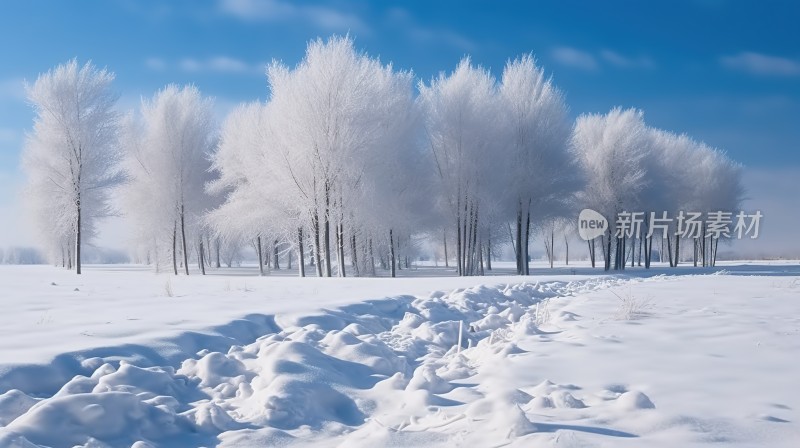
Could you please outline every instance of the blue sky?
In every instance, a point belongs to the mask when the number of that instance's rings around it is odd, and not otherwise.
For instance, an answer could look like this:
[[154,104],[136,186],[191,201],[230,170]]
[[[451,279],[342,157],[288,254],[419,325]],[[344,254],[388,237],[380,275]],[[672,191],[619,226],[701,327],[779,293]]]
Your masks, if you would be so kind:
[[[423,80],[452,69],[464,54],[498,74],[506,60],[531,51],[565,93],[573,114],[603,112],[615,106],[643,108],[648,124],[690,135],[723,149],[753,172],[800,173],[800,6],[794,1],[726,1],[722,0],[664,1],[405,1],[291,2],[287,0],[183,0],[179,1],[91,0],[74,1],[0,0],[0,184],[19,184],[18,160],[25,133],[31,126],[32,112],[25,102],[22,80],[33,81],[39,73],[73,57],[107,67],[118,75],[115,85],[123,109],[135,108],[141,96],[149,96],[168,83],[194,83],[205,93],[217,98],[219,119],[237,102],[266,98],[264,64],[276,58],[293,65],[301,58],[308,39],[350,32],[361,49],[401,68],[411,69]],[[8,213],[17,190],[6,188],[0,199],[0,210]]]

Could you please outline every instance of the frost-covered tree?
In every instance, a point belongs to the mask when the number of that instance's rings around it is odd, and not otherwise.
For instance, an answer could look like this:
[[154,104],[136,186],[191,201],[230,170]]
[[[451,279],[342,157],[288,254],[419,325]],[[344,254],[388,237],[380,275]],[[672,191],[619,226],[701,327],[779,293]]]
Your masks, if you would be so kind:
[[731,160],[721,151],[701,143],[699,147],[700,161],[696,166],[697,174],[697,194],[699,198],[695,210],[704,214],[705,219],[702,226],[700,239],[696,240],[695,253],[695,265],[699,253],[703,266],[715,266],[718,246],[722,235],[709,232],[708,224],[711,214],[726,213],[729,219],[735,220],[735,213],[739,208],[743,199],[744,193],[741,176],[741,165]]
[[508,163],[502,172],[506,183],[506,209],[513,212],[514,231],[513,238],[518,274],[528,274],[528,249],[532,226],[538,227],[568,215],[572,216],[572,200],[580,187],[580,172],[569,149],[571,132],[571,124],[567,113],[568,109],[561,93],[545,75],[544,70],[536,65],[532,56],[528,55],[508,62],[504,70],[499,90],[500,107],[502,115],[502,132],[508,146],[506,152],[498,155]]
[[502,194],[505,183],[499,174],[500,159],[495,152],[504,147],[500,135],[500,119],[495,80],[486,69],[473,66],[468,58],[464,58],[450,75],[442,73],[427,85],[420,83],[419,103],[421,108],[430,157],[435,165],[435,189],[438,201],[438,209],[447,222],[454,224],[453,233],[456,238],[456,264],[459,275],[473,275],[479,271],[479,257],[478,236],[486,221],[487,209],[492,200]]
[[[677,266],[682,255],[683,232],[690,227],[679,228],[679,216],[687,218],[692,214],[697,221],[697,234],[690,235],[696,265],[699,258],[704,265],[713,264],[716,245],[720,242],[708,237],[706,222],[710,213],[721,212],[731,215],[739,205],[742,197],[740,166],[728,159],[722,152],[684,135],[680,135],[646,126],[641,111],[614,109],[607,114],[582,116],[577,121],[573,137],[574,148],[589,182],[582,196],[585,205],[600,212],[610,220],[609,227],[603,238],[606,270],[610,268],[613,253],[615,269],[624,268],[626,261],[635,264],[638,241],[638,259],[649,269],[654,241],[653,237],[659,238],[661,260],[666,255],[670,266]],[[619,212],[638,213],[640,232],[633,231],[632,237],[611,238]],[[590,241],[590,257],[594,245]]]
[[[598,114],[582,115],[576,121],[572,141],[576,156],[586,177],[586,186],[582,196],[582,202],[609,219],[609,226],[603,238],[603,249],[605,256],[605,269],[611,269],[612,239],[614,240],[614,269],[624,268],[625,258],[625,238],[614,238],[615,217],[621,212],[639,210],[643,204],[642,192],[647,184],[647,158],[651,146],[650,132],[643,120],[643,114],[640,110],[615,108],[605,115]],[[592,242],[590,242],[590,254],[592,251]]]
[[417,136],[416,119],[410,85],[403,87],[396,110],[390,114],[395,120],[391,134],[386,134],[384,143],[374,147],[361,171],[357,198],[351,202],[351,226],[354,230],[351,251],[353,258],[362,253],[363,264],[354,263],[355,268],[362,267],[363,275],[373,275],[375,250],[381,259],[387,257],[386,266],[393,278],[397,270],[408,266],[408,259],[416,248],[414,237],[433,225],[436,217],[431,214],[432,197],[430,193],[432,174],[431,165],[427,160],[427,154],[420,150]]
[[[287,186],[287,176],[274,161],[280,155],[268,121],[269,107],[259,103],[251,103],[240,106],[230,113],[222,126],[219,145],[212,157],[212,169],[219,174],[219,178],[209,183],[207,188],[211,193],[224,196],[224,202],[208,214],[206,220],[226,245],[235,245],[248,240],[254,247],[259,258],[259,272],[264,275],[264,244],[286,226],[294,228],[296,222],[293,218],[293,196]],[[299,272],[304,275],[302,263]],[[301,252],[299,258],[304,258]]]
[[[254,104],[236,111],[224,126],[221,145],[214,159],[214,168],[220,172],[220,181],[211,186],[218,190],[228,190],[226,203],[211,215],[218,228],[225,227],[223,216],[249,207],[248,203],[261,204],[241,223],[228,226],[242,227],[257,238],[271,231],[271,242],[282,235],[283,243],[306,248],[305,240],[310,238],[317,275],[332,276],[335,255],[338,276],[346,273],[346,251],[355,259],[359,239],[377,229],[365,227],[368,214],[377,214],[377,210],[368,208],[377,190],[386,191],[388,196],[381,198],[381,207],[390,207],[397,202],[393,192],[376,188],[376,183],[383,183],[394,165],[388,156],[410,149],[409,136],[413,136],[413,94],[411,73],[393,71],[392,67],[355,50],[350,37],[333,37],[327,41],[315,40],[309,44],[305,58],[294,69],[275,62],[267,72],[271,96],[266,105]],[[301,258],[305,250],[297,250]]]
[[98,69],[89,62],[82,66],[74,59],[39,76],[33,84],[26,86],[27,94],[36,114],[33,130],[28,136],[22,158],[24,169],[28,177],[27,201],[38,230],[40,244],[54,259],[60,254],[66,265],[74,265],[77,274],[81,274],[81,249],[83,244],[94,236],[97,220],[112,213],[109,203],[110,189],[122,182],[123,176],[119,170],[118,129],[119,117],[114,108],[117,98],[110,88],[115,75],[104,69]]
[[[651,200],[655,199],[656,206],[650,208],[667,211],[670,216],[675,217],[682,212],[702,213],[704,218],[701,224],[700,236],[692,239],[693,258],[696,266],[699,257],[703,265],[713,264],[718,241],[707,237],[706,217],[710,213],[720,212],[733,214],[740,204],[743,194],[743,188],[741,182],[741,167],[732,161],[722,152],[684,134],[678,135],[670,132],[653,129],[652,133],[655,168],[649,176],[654,180],[652,190],[660,192],[651,195]],[[680,248],[681,239],[675,221],[668,228],[666,251],[670,265],[675,267],[679,262],[681,253]]]
[[338,274],[344,275],[344,226],[358,204],[360,192],[365,188],[363,175],[381,151],[398,148],[395,138],[402,135],[406,121],[403,117],[411,106],[411,74],[402,72],[395,72],[392,67],[355,50],[350,37],[334,37],[325,42],[318,40],[309,43],[305,59],[293,69],[276,64],[270,68],[268,74],[272,95],[270,103],[277,110],[271,117],[271,124],[282,152],[284,170],[293,174],[293,190],[310,224],[315,243],[315,256],[324,256],[324,260],[315,260],[319,270],[324,265],[325,275],[330,277],[332,265],[331,226],[335,234]]
[[205,185],[210,179],[210,153],[217,143],[213,119],[213,100],[203,97],[195,86],[180,87],[171,84],[160,91],[150,100],[143,100],[139,117],[130,119],[126,127],[126,167],[130,180],[125,189],[128,214],[138,230],[137,241],[159,261],[167,254],[171,254],[173,271],[177,276],[179,247],[185,274],[189,273],[189,254],[195,246],[200,268],[204,271],[205,259],[202,216],[212,203],[205,191]]

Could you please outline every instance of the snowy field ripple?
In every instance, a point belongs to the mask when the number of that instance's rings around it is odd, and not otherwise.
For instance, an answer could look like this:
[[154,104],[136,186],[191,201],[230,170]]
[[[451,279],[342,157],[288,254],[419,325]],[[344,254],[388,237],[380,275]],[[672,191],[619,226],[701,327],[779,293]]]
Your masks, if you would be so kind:
[[[275,314],[272,332],[223,351],[204,348],[176,365],[146,366],[108,356],[81,359],[79,373],[51,394],[41,394],[22,383],[0,395],[0,447],[106,447],[430,446],[702,446],[709,443],[742,446],[795,446],[800,437],[793,415],[800,401],[790,378],[797,379],[797,362],[779,354],[800,350],[800,321],[795,313],[774,314],[776,299],[784,311],[797,309],[800,285],[797,277],[740,277],[716,275],[639,278],[609,277],[463,288],[422,297],[400,296],[362,302],[313,313]],[[737,290],[745,300],[730,295]]]

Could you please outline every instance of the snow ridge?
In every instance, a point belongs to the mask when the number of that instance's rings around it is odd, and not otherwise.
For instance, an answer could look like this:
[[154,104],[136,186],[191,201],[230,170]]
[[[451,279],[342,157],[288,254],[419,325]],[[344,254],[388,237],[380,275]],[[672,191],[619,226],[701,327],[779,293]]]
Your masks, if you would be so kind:
[[[582,403],[565,391],[553,390],[535,400],[520,391],[506,391],[502,400],[477,399],[464,414],[444,414],[433,410],[464,403],[440,396],[461,387],[458,382],[473,375],[479,366],[519,352],[515,338],[538,333],[548,315],[546,300],[638,280],[619,278],[603,278],[572,282],[529,283],[494,287],[485,286],[435,293],[426,298],[403,296],[369,301],[305,316],[274,316],[275,330],[246,345],[231,345],[226,351],[204,349],[178,366],[140,366],[127,361],[114,361],[113,350],[108,348],[106,357],[88,357],[81,362],[82,373],[67,381],[57,392],[42,399],[33,391],[12,389],[0,396],[0,446],[28,447],[101,447],[134,446],[138,448],[165,446],[262,446],[348,438],[348,443],[373,446],[390,442],[404,444],[435,443],[442,434],[418,432],[433,425],[445,425],[464,418],[502,418],[511,438],[537,430],[518,406],[522,404],[582,408]],[[630,407],[650,403],[646,396],[626,399]],[[460,321],[463,329],[461,350],[456,349]]]

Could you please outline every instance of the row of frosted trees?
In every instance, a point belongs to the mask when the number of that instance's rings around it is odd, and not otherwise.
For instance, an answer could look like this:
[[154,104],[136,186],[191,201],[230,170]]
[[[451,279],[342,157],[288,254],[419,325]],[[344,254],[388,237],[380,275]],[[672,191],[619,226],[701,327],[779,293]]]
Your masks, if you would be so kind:
[[[356,50],[348,36],[310,42],[304,59],[294,68],[275,62],[267,70],[270,100],[238,106],[217,129],[213,119],[213,103],[193,87],[168,86],[141,104],[140,112],[123,117],[115,111],[110,72],[72,61],[41,76],[27,91],[38,115],[25,149],[23,163],[29,177],[28,202],[43,245],[55,262],[80,270],[80,244],[95,235],[96,219],[115,213],[109,205],[113,189],[129,222],[138,260],[188,274],[192,262],[204,273],[207,265],[230,264],[239,248],[250,244],[258,255],[260,268],[296,263],[302,277],[310,267],[318,276],[375,275],[377,265],[394,275],[416,255],[422,238],[438,246],[460,275],[484,274],[500,249],[512,245],[518,274],[527,274],[533,235],[542,234],[552,262],[555,228],[567,228],[582,207],[589,207],[611,217],[622,211],[735,210],[741,198],[740,168],[718,151],[690,138],[647,127],[640,111],[615,109],[604,115],[585,115],[571,122],[563,95],[529,55],[509,62],[498,79],[465,57],[454,71],[415,86],[415,77]],[[598,239],[606,269],[620,269],[635,259],[637,242],[649,268],[653,238],[617,238],[609,231]],[[670,264],[678,264],[680,238],[671,230],[656,234],[657,244],[668,243]],[[715,254],[713,238],[708,251],[703,236],[703,256]],[[598,242],[588,242],[593,266]]]
[[[654,236],[659,247],[659,258],[668,258],[670,266],[677,266],[681,255],[680,243],[683,238],[676,218],[682,211],[699,213],[704,217],[717,212],[734,214],[742,201],[741,166],[727,158],[722,152],[688,137],[649,127],[644,123],[642,111],[615,109],[604,115],[585,115],[578,118],[573,133],[572,146],[586,179],[586,185],[578,194],[579,202],[611,218],[623,212],[640,212],[644,218],[640,236],[623,234],[619,237],[608,232],[600,237],[605,269],[623,269],[628,260],[632,267],[636,259],[650,268]],[[691,238],[695,266],[700,259],[703,266],[714,265],[720,236],[706,231],[706,221],[701,221],[700,238]],[[594,240],[589,242],[590,261],[595,265],[596,247]],[[649,222],[654,217],[660,220],[665,216],[669,218],[656,232],[656,222]]]

